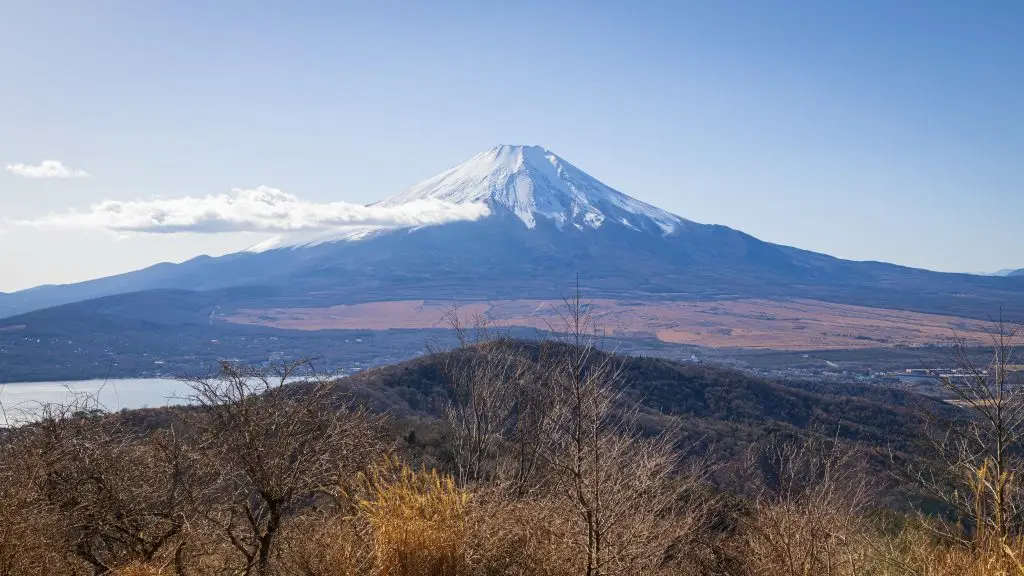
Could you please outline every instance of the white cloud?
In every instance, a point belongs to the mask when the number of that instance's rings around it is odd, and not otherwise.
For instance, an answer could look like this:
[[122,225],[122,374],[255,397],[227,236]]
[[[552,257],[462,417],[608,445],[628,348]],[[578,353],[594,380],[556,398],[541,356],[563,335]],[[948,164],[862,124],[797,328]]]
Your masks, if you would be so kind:
[[22,177],[38,179],[61,178],[83,178],[90,177],[90,174],[83,170],[65,166],[60,160],[45,160],[37,165],[30,165],[21,163],[15,164],[10,164],[5,167],[7,171]]
[[231,193],[198,197],[121,201],[107,200],[93,206],[86,212],[73,211],[61,214],[52,214],[37,220],[17,222],[21,224],[50,229],[102,229],[116,232],[165,233],[191,232],[195,233],[252,232],[282,232],[331,229],[360,225],[404,227],[429,225],[462,220],[475,220],[490,213],[486,204],[454,204],[432,199],[415,201],[395,206],[367,206],[343,202],[323,203],[308,202],[276,189],[262,186],[255,189],[234,189]]

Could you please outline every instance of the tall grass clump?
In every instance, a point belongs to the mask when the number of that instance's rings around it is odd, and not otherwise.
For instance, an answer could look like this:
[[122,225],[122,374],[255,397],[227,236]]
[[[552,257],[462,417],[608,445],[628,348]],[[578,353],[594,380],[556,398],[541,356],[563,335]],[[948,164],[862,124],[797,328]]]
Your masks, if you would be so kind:
[[112,572],[113,576],[161,576],[166,573],[155,566],[144,564],[134,563],[118,569],[117,569]]
[[1020,561],[1024,556],[1024,541],[1017,540],[1009,541],[998,549],[991,547],[980,547],[961,540],[952,540],[940,532],[941,528],[933,519],[924,521],[909,521],[897,532],[880,531],[873,537],[870,547],[872,557],[871,570],[865,573],[882,576],[1024,576],[1024,565]]
[[366,521],[370,530],[375,572],[379,576],[458,576],[468,573],[468,558],[466,512],[470,494],[458,487],[452,477],[440,474],[436,471],[415,471],[407,465],[390,459],[367,475],[365,484],[366,494],[358,500],[359,513]]

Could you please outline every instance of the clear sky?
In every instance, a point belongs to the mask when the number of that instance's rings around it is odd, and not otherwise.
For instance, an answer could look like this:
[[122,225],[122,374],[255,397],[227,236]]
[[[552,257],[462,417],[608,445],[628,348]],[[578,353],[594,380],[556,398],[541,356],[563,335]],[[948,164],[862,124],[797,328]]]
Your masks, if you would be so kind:
[[0,275],[0,291],[96,277],[168,260],[240,250],[270,234],[218,229],[173,234],[115,231],[82,217],[76,226],[39,226],[106,201],[194,198],[198,202],[229,202],[240,194],[270,190],[309,210],[374,202],[500,143],[543,145],[614,188],[692,220],[728,225],[767,240],[854,259],[870,259],[950,271],[977,271],[1024,266],[1024,33],[1024,2],[853,1],[487,2],[112,0],[0,0],[0,168]]

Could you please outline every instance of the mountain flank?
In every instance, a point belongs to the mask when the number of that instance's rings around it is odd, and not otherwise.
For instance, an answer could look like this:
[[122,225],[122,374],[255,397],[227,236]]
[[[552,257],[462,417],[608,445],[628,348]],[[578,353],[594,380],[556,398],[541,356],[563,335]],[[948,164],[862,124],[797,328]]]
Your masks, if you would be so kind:
[[[775,316],[799,332],[814,314],[785,312],[796,301],[815,307],[850,307],[842,313],[872,328],[844,330],[816,345],[811,338],[792,347],[841,347],[861,340],[884,346],[941,343],[953,329],[973,331],[958,319],[985,321],[1001,314],[1006,321],[1024,321],[1024,275],[1001,277],[940,273],[877,262],[856,262],[763,241],[726,226],[697,223],[616,191],[549,150],[535,146],[499,146],[480,153],[461,164],[377,204],[392,207],[427,201],[480,205],[485,217],[419,227],[351,227],[310,235],[284,236],[246,251],[217,258],[202,256],[181,264],[161,264],[134,272],[73,285],[41,287],[0,296],[0,319],[61,304],[149,291],[152,297],[104,303],[105,322],[163,316],[176,309],[207,314],[200,321],[279,325],[286,318],[302,316],[304,329],[325,325],[335,307],[409,301],[468,303],[557,300],[572,292],[577,276],[588,297],[615,303],[624,311],[650,305],[669,321],[663,327],[637,331],[687,342],[729,346],[729,335],[757,325],[758,318]],[[740,319],[734,326],[718,326],[714,339],[696,334],[680,319],[693,304],[709,309],[721,303],[723,318]],[[878,334],[874,317],[900,311],[945,318],[901,325],[929,325],[908,336]],[[734,312],[753,303],[776,303],[779,308],[745,320]],[[135,301],[158,302],[160,293],[176,295],[166,303],[133,308]],[[8,325],[28,323],[30,315],[7,320]],[[751,345],[741,339],[734,346]]]

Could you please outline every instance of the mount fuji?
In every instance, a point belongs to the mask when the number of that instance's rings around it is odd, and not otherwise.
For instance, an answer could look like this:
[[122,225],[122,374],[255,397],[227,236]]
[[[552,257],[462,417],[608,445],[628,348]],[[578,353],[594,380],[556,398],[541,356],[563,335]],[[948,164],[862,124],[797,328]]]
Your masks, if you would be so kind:
[[[459,165],[371,206],[395,208],[423,201],[437,201],[449,204],[478,206],[483,209],[478,212],[487,216],[515,217],[529,230],[551,226],[563,232],[573,229],[581,231],[624,227],[635,231],[666,236],[694,223],[630,197],[605,185],[553,153],[539,146],[516,146],[502,145],[483,151]],[[263,252],[274,248],[307,246],[330,242],[363,240],[397,229],[377,226],[356,226],[312,235],[300,234],[274,238],[250,248],[248,252]]]
[[455,203],[486,203],[491,209],[510,211],[530,229],[536,228],[538,219],[546,220],[557,228],[598,229],[605,225],[624,226],[633,230],[669,234],[690,223],[681,218],[632,198],[605,185],[553,153],[538,146],[499,146],[480,153],[466,162],[421,183],[392,198],[379,202],[380,206],[395,206],[419,200],[432,199]]
[[[0,318],[103,296],[106,308],[142,317],[156,309],[171,318],[174,307],[159,302],[173,290],[171,301],[205,320],[215,314],[228,315],[234,310],[317,309],[340,305],[405,300],[486,301],[558,298],[570,292],[578,276],[589,297],[629,301],[670,302],[758,300],[803,300],[984,319],[1001,312],[1009,319],[1024,319],[1024,277],[993,277],[939,273],[876,262],[856,262],[762,241],[726,226],[695,223],[615,190],[541,146],[505,146],[494,147],[375,205],[392,207],[427,199],[480,206],[473,219],[416,227],[362,226],[326,231],[313,235],[286,235],[222,258],[202,256],[180,264],[161,264],[134,272],[78,284],[42,287],[0,296]],[[147,292],[145,309],[133,309],[122,294]]]

